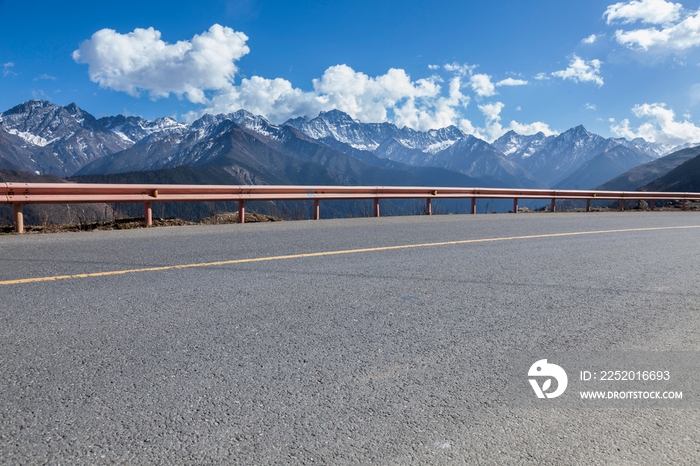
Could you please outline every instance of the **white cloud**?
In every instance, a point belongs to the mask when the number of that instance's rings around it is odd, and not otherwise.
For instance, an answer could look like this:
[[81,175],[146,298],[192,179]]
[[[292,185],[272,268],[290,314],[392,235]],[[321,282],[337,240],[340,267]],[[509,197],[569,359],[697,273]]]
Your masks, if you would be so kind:
[[3,64],[3,77],[7,77],[9,75],[15,75],[17,74],[12,71],[12,68],[16,65],[12,62],[7,62]]
[[487,97],[492,96],[497,94],[495,89],[495,85],[491,81],[491,77],[486,74],[473,74],[470,78],[471,87],[478,96],[483,97]]
[[336,65],[327,69],[321,77],[313,80],[313,91],[303,91],[284,79],[268,79],[257,76],[242,79],[240,85],[228,87],[217,92],[208,104],[206,109],[185,115],[189,121],[207,113],[226,113],[241,109],[265,116],[276,124],[298,116],[315,116],[321,111],[338,109],[361,121],[372,122],[391,121],[398,125],[423,130],[461,124],[463,119],[459,111],[467,108],[470,98],[461,92],[462,86],[462,76],[453,76],[448,83],[446,96],[437,78],[412,80],[403,69],[390,69],[386,74],[375,77],[371,77],[346,65]]
[[681,4],[668,2],[664,0],[635,0],[627,2],[621,2],[608,6],[604,14],[607,24],[618,22],[625,24],[640,21],[651,24],[666,24],[678,20],[681,12],[683,8]]
[[[343,64],[331,66],[317,79],[313,79],[311,89],[301,89],[285,79],[256,76],[242,78],[237,76],[237,62],[249,52],[246,34],[215,24],[207,31],[190,39],[172,44],[162,41],[160,32],[152,28],[135,30],[124,35],[105,28],[97,32],[73,53],[75,62],[87,64],[90,79],[102,87],[124,92],[136,97],[145,92],[153,99],[175,95],[196,104],[200,107],[184,115],[186,120],[191,121],[206,113],[227,113],[242,109],[264,116],[276,124],[297,116],[314,117],[321,111],[336,109],[346,112],[353,118],[368,122],[391,122],[397,125],[423,130],[455,125],[472,135],[480,131],[486,134],[496,134],[504,130],[500,126],[501,103],[482,105],[482,111],[486,117],[488,130],[476,128],[463,114],[472,99],[465,93],[468,89],[480,98],[496,95],[496,86],[516,86],[528,84],[525,80],[508,78],[494,84],[488,74],[474,74],[475,66],[463,64],[429,65],[430,70],[443,69],[444,73],[414,80],[403,69],[389,69],[385,74],[370,76]],[[528,124],[518,126],[527,130]]]
[[596,110],[596,106],[595,104],[587,103],[586,102],[585,107],[588,110]]
[[647,50],[658,47],[674,50],[683,50],[700,45],[700,10],[675,24],[669,25],[660,29],[654,28],[637,29],[628,31],[618,30],[615,33],[616,40],[621,44],[629,47],[643,50]]
[[500,114],[502,110],[506,105],[501,102],[496,102],[478,106],[478,107],[484,115],[486,119],[487,123],[492,122],[500,121]]
[[633,49],[647,51],[651,49],[681,51],[700,45],[700,9],[694,12],[686,12],[680,3],[673,3],[662,0],[642,0],[623,3],[619,3],[609,6],[604,15],[608,24],[618,23],[631,24],[639,21],[652,26],[648,27],[640,27],[628,30],[618,29],[615,33],[615,38],[618,43]]
[[542,81],[552,79],[545,73],[541,72],[534,76],[534,79]]
[[596,34],[591,34],[591,35],[581,40],[582,43],[587,44],[592,44],[596,42],[597,38],[598,38]]
[[564,70],[553,72],[552,75],[564,79],[564,80],[569,79],[575,82],[593,82],[600,86],[604,84],[603,78],[599,74],[602,63],[599,59],[594,59],[587,62],[574,54],[568,67]]
[[73,52],[72,57],[76,62],[88,64],[90,79],[103,87],[126,92],[137,97],[142,90],[148,90],[151,99],[166,97],[173,93],[179,96],[186,96],[192,103],[205,103],[205,91],[222,89],[230,85],[237,70],[235,61],[248,53],[247,36],[230,28],[215,24],[208,31],[194,36],[191,40],[168,44],[161,39],[161,33],[153,28],[144,29],[138,28],[128,34],[122,34],[110,29],[102,29],[81,44],[79,49]]
[[509,127],[509,128],[519,134],[524,135],[533,135],[542,132],[546,136],[558,135],[559,132],[550,128],[548,124],[541,122],[536,122],[528,124],[522,124],[515,121],[511,121]]
[[495,84],[495,86],[499,87],[500,86],[518,86],[527,85],[529,81],[518,79],[511,78],[507,78],[505,79],[500,81]]
[[635,105],[632,109],[633,114],[638,118],[647,120],[636,129],[632,128],[629,119],[624,119],[618,124],[613,124],[610,128],[612,132],[619,136],[631,139],[641,137],[648,141],[671,145],[675,145],[700,141],[700,128],[688,120],[682,121],[676,121],[674,111],[670,109],[663,103],[654,103],[650,104]]
[[504,128],[501,123],[501,118],[500,114],[505,106],[502,102],[496,102],[477,106],[483,114],[485,118],[485,128],[477,128],[470,133],[487,141],[492,142],[510,130],[512,130],[519,134],[528,135],[532,135],[542,131],[546,136],[559,134],[550,128],[546,123],[540,122],[536,122],[528,124],[523,124],[512,120],[508,127]]

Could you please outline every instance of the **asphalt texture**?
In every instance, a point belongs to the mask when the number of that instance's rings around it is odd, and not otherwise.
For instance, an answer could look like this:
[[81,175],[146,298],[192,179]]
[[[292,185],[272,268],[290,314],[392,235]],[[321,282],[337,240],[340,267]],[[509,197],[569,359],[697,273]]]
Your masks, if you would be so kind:
[[[496,361],[517,351],[698,351],[700,347],[700,228],[685,228],[515,239],[219,265],[7,285],[0,285],[0,464],[700,464],[700,409],[526,409],[508,402]],[[586,231],[700,225],[700,215],[692,212],[460,215],[329,220],[36,235],[0,236],[0,281],[387,246]]]

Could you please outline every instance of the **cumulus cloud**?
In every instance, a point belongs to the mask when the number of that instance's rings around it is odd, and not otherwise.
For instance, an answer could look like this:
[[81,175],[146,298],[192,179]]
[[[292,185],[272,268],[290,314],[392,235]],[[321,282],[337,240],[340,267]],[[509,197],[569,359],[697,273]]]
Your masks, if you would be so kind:
[[700,10],[694,12],[686,12],[681,4],[668,2],[661,0],[643,0],[617,4],[609,6],[604,15],[608,24],[630,24],[640,22],[651,26],[626,30],[622,29],[615,30],[615,38],[617,42],[632,49],[647,51],[651,49],[680,51],[700,45]]
[[491,81],[491,77],[486,74],[473,74],[470,78],[471,87],[478,96],[483,97],[487,97],[492,96],[497,94],[495,89],[495,85]]
[[592,82],[601,87],[604,83],[603,79],[599,74],[602,63],[599,59],[594,59],[587,62],[574,54],[571,59],[569,66],[564,70],[557,71],[552,73],[553,76],[561,78],[565,80],[569,79],[575,82]]
[[[173,43],[164,42],[159,31],[152,28],[140,29],[124,34],[108,29],[97,31],[73,53],[74,61],[88,65],[89,78],[102,87],[124,92],[137,97],[144,93],[155,99],[176,95],[198,105],[198,109],[183,115],[188,122],[206,113],[227,113],[242,109],[264,116],[274,123],[281,123],[293,117],[315,117],[319,112],[336,109],[346,112],[353,118],[368,122],[390,122],[420,130],[425,130],[454,125],[471,134],[480,131],[464,115],[471,100],[468,91],[481,98],[496,95],[496,86],[519,86],[528,84],[526,80],[507,78],[494,84],[488,74],[474,74],[475,66],[463,64],[429,65],[431,71],[444,70],[426,78],[414,79],[405,70],[393,68],[377,76],[370,76],[343,64],[331,66],[318,78],[312,80],[311,89],[301,89],[282,77],[271,79],[259,76],[245,77],[238,76],[237,62],[249,52],[246,34],[215,24],[209,30],[190,39]],[[493,134],[498,132],[501,104],[484,104],[482,111]]]
[[514,131],[519,134],[524,135],[533,135],[542,132],[546,136],[558,135],[559,132],[550,128],[549,125],[543,122],[535,122],[528,124],[522,124],[515,121],[510,121],[509,129]]
[[587,44],[592,44],[596,42],[597,38],[598,38],[596,34],[591,34],[591,35],[581,40],[582,43]]
[[541,81],[543,81],[551,79],[546,73],[542,72],[540,72],[534,76],[534,79]]
[[504,127],[501,123],[501,112],[506,105],[501,102],[494,102],[477,106],[485,118],[485,128],[475,128],[472,134],[485,140],[492,142],[510,130],[512,130],[519,134],[528,135],[532,135],[542,131],[546,136],[559,134],[550,128],[546,123],[540,122],[536,122],[528,124],[523,124],[513,120],[509,123],[508,127]]
[[700,45],[700,10],[694,14],[688,16],[680,22],[660,28],[650,28],[630,30],[629,31],[619,30],[615,31],[615,38],[621,44],[634,49],[638,49],[647,51],[651,48],[664,48],[674,50],[683,50]]
[[635,105],[632,109],[632,113],[638,118],[646,120],[635,129],[631,125],[629,119],[624,119],[618,124],[611,125],[610,129],[616,135],[630,139],[641,137],[648,141],[672,145],[696,142],[700,142],[700,127],[687,120],[677,121],[674,111],[670,109],[663,103]]
[[470,99],[461,92],[462,86],[461,76],[455,76],[449,81],[446,95],[436,77],[414,80],[403,70],[391,68],[386,74],[375,77],[371,77],[346,65],[336,65],[327,69],[321,77],[313,80],[313,91],[306,91],[293,87],[292,83],[282,78],[268,79],[256,76],[242,79],[239,86],[231,86],[216,93],[205,110],[188,114],[190,121],[204,113],[226,113],[241,109],[266,116],[275,123],[280,123],[290,118],[300,116],[316,116],[319,112],[334,109],[342,110],[354,118],[364,121],[378,122],[391,121],[398,125],[423,130],[461,124],[460,110],[466,108]]
[[174,44],[165,43],[161,38],[161,33],[153,28],[144,29],[138,28],[128,34],[122,34],[110,29],[103,29],[92,35],[91,39],[84,41],[71,57],[78,63],[88,64],[89,79],[103,87],[126,92],[137,97],[142,90],[147,90],[152,99],[166,97],[173,93],[179,96],[184,96],[193,103],[202,103],[206,102],[205,91],[222,89],[230,85],[237,71],[235,62],[248,53],[247,36],[230,28],[215,24],[209,30],[186,41],[179,41]]
[[668,2],[664,0],[634,0],[627,2],[621,2],[608,6],[604,14],[607,24],[611,24],[615,22],[626,23],[632,23],[638,21],[651,24],[666,24],[678,20],[683,8],[681,4]]

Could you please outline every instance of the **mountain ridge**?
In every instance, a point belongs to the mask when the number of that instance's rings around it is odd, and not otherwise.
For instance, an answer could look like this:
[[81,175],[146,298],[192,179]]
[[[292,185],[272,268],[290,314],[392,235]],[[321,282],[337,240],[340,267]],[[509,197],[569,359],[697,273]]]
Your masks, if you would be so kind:
[[[277,153],[293,159],[297,165],[310,162],[325,167],[312,169],[324,180],[335,179],[337,183],[375,182],[382,185],[397,179],[396,172],[412,174],[407,178],[419,182],[434,178],[437,173],[454,182],[473,183],[478,186],[543,187],[555,185],[582,168],[598,155],[625,147],[630,160],[657,156],[664,150],[661,146],[639,139],[631,140],[607,138],[589,132],[581,125],[553,137],[542,134],[523,135],[510,131],[491,143],[467,134],[454,126],[424,131],[419,131],[389,123],[363,123],[338,110],[323,112],[314,118],[294,118],[278,126],[243,109],[227,114],[205,115],[190,124],[180,123],[168,116],[150,121],[140,117],[120,115],[96,118],[73,103],[62,107],[45,101],[31,99],[0,114],[0,167],[65,176],[76,174],[103,173],[170,168],[182,165],[198,165],[225,153],[229,154],[227,160],[243,171],[247,156],[252,164],[258,155]],[[278,157],[268,157],[268,179],[285,179],[281,174],[292,162]],[[372,167],[386,178],[370,176],[367,167]],[[264,177],[250,175],[247,179],[263,182]],[[224,134],[235,135],[236,141],[219,137]],[[430,176],[420,177],[420,171],[431,172]],[[602,158],[613,160],[613,153]]]

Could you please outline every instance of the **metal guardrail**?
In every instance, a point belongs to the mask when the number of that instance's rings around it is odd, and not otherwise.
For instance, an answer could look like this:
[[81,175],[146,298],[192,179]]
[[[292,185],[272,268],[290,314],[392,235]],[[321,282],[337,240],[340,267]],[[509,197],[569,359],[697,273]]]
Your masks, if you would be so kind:
[[[380,217],[379,199],[426,199],[426,215],[432,214],[431,199],[471,199],[471,213],[476,214],[476,200],[480,198],[495,199],[513,199],[513,212],[518,213],[518,199],[551,199],[551,212],[556,211],[555,200],[587,200],[586,210],[590,211],[590,200],[620,200],[620,210],[624,210],[624,200],[680,200],[684,211],[686,200],[700,200],[700,193],[572,190],[434,187],[406,187],[400,186],[380,187],[352,186],[275,186],[257,185],[253,186],[179,185],[50,183],[25,183],[5,182],[0,184],[0,203],[13,205],[15,231],[21,234],[24,230],[22,208],[24,204],[120,203],[131,202],[140,202],[144,204],[144,219],[148,225],[152,225],[152,202],[238,201],[239,223],[243,223],[245,218],[245,201],[289,201],[312,200],[314,204],[314,219],[320,219],[319,204],[321,200],[351,200],[370,199],[374,201],[374,216]],[[651,202],[652,211],[655,205]]]

